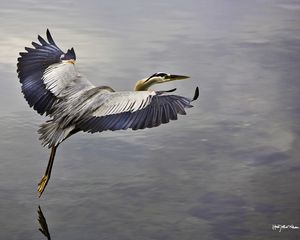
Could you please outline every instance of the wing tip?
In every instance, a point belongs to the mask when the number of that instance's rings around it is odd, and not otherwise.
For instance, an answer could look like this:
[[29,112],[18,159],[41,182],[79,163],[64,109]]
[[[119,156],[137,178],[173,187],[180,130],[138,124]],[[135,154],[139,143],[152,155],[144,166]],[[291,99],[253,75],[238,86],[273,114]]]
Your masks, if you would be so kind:
[[33,47],[38,48],[42,46],[37,43],[32,41],[32,43],[31,43]]
[[73,47],[70,49],[68,49],[67,53],[66,53],[64,58],[67,59],[71,59],[76,60],[76,55]]
[[198,99],[199,95],[199,87],[197,86],[195,90],[194,97],[193,95],[192,101],[194,101]]
[[47,46],[48,44],[44,38],[39,35],[38,34],[38,39],[40,43],[44,46]]
[[172,89],[164,91],[169,93],[172,92],[173,92],[177,90],[177,88],[174,88]]
[[53,45],[57,47],[57,46],[54,41],[50,32],[49,28],[46,29],[46,34],[48,42]]

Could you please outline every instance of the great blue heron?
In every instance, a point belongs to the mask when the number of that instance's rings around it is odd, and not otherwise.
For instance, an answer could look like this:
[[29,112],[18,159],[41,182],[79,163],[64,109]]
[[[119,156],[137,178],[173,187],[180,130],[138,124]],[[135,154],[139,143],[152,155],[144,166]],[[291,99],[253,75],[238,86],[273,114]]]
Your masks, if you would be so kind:
[[189,78],[187,76],[173,75],[165,73],[156,73],[148,78],[138,81],[135,86],[135,91],[114,91],[111,87],[105,86],[96,87],[78,72],[75,65],[76,57],[73,47],[65,53],[56,45],[48,29],[46,32],[48,42],[40,36],[38,36],[39,44],[32,41],[33,48],[25,47],[26,52],[21,52],[18,59],[17,70],[24,96],[30,106],[40,114],[49,115],[51,119],[41,125],[38,131],[43,145],[51,148],[51,153],[45,173],[38,186],[39,197],[41,196],[50,178],[52,168],[57,147],[66,139],[77,132],[82,131],[93,133],[108,130],[112,131],[131,128],[133,130],[156,127],[171,120],[177,120],[177,114],[186,115],[184,108],[193,107],[190,103],[198,98],[199,91],[197,86],[193,99],[180,96],[165,94],[175,90],[163,91],[152,91],[148,89],[151,85],[176,80]]

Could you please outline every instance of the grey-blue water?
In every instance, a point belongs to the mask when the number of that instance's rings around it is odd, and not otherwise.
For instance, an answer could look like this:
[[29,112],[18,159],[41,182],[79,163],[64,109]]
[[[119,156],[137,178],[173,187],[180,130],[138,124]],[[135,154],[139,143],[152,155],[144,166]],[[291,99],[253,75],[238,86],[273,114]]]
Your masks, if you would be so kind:
[[[300,227],[300,162],[299,126],[300,108],[300,2],[295,0],[249,0],[233,1],[229,0],[95,1],[1,1],[0,16],[1,27],[0,44],[0,155],[0,239],[46,239],[38,230],[37,212],[39,204],[45,217],[53,240],[66,239],[153,240],[240,239],[244,240],[271,239],[300,239],[300,230],[285,229],[281,232],[272,230],[272,224],[293,224]],[[158,71],[190,75],[192,79],[155,86],[163,90],[176,87],[178,94],[191,97],[196,86],[200,86],[200,98],[188,112],[188,116],[181,116],[179,120],[157,128],[140,131],[105,132],[100,134],[77,134],[62,144],[58,150],[51,179],[41,199],[37,198],[37,184],[45,171],[50,151],[39,144],[37,127],[47,119],[30,109],[22,95],[16,73],[16,60],[19,52],[35,40],[38,34],[45,35],[46,28],[50,29],[55,40],[62,49],[76,48],[78,69],[96,85],[108,85],[118,90],[132,89],[136,80],[149,76]]]

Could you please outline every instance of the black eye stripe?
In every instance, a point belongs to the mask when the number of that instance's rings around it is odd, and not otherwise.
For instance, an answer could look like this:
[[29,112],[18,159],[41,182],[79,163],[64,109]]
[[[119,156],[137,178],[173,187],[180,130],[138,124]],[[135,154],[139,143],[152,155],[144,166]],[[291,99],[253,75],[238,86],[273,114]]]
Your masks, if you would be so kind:
[[156,76],[156,74],[154,74],[150,76],[146,81],[150,80],[152,77]]
[[164,77],[168,75],[165,73],[156,73],[155,76],[162,77]]
[[147,79],[145,80],[147,81],[154,77],[164,77],[168,75],[168,74],[160,72],[158,73],[156,73],[152,75]]

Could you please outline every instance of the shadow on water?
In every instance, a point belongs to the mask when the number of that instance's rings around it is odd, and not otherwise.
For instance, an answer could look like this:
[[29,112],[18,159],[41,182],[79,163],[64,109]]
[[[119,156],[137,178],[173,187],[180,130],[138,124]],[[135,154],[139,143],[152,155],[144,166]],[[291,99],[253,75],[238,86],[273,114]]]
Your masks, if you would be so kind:
[[38,221],[40,225],[39,231],[49,240],[51,240],[51,238],[47,223],[46,219],[44,215],[40,206],[38,206],[38,211],[37,209],[38,215]]

